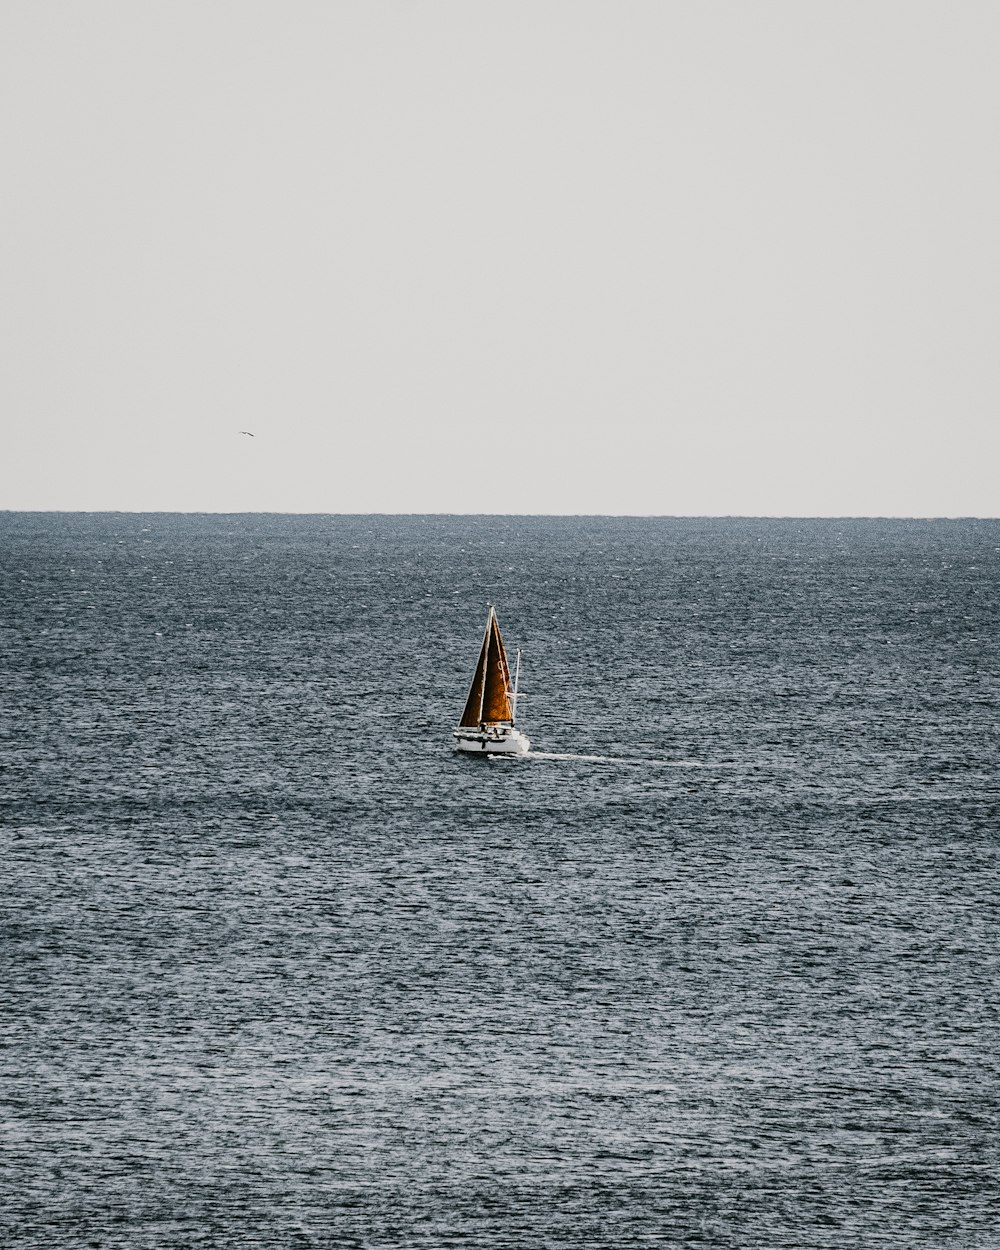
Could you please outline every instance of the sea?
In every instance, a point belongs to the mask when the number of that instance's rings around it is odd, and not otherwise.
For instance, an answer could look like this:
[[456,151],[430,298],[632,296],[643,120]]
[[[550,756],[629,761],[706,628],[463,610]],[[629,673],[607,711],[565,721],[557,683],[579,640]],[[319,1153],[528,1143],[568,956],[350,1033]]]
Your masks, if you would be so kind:
[[[1000,521],[0,513],[0,1244],[7,1250],[350,1247],[393,1250],[651,1247],[961,1250],[1000,1248]],[[451,732],[463,708],[491,602],[511,654],[521,648],[522,725],[533,746],[524,760],[456,756]]]

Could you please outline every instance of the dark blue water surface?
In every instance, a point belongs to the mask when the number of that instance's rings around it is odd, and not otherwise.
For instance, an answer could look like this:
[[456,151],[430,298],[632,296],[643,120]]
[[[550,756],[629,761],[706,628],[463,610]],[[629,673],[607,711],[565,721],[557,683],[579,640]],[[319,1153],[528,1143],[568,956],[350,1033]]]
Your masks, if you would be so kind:
[[[159,1247],[1000,1247],[1000,755],[1000,521],[828,521],[0,514],[2,893],[0,897],[0,1244],[7,1248]],[[539,753],[606,757],[492,762],[453,756],[450,731],[462,708],[490,600],[509,644],[524,647],[525,727]]]

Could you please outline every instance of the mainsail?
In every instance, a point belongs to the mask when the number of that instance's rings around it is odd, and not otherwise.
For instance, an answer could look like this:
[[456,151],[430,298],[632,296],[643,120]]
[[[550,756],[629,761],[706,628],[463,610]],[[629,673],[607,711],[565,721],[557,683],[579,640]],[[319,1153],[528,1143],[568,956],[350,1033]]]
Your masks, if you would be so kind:
[[475,728],[482,724],[513,723],[514,717],[511,695],[511,685],[508,661],[496,618],[495,612],[491,606],[479,660],[475,672],[466,706],[460,722],[461,727]]

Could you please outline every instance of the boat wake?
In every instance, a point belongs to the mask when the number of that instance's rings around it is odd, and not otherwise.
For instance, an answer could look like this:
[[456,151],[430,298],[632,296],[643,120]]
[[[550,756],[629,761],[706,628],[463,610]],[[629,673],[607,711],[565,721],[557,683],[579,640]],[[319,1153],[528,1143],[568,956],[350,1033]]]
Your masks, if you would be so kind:
[[589,762],[639,766],[652,766],[688,769],[713,769],[733,767],[733,764],[719,763],[710,763],[694,760],[673,760],[652,758],[640,755],[619,756],[529,751],[518,758],[555,761]]

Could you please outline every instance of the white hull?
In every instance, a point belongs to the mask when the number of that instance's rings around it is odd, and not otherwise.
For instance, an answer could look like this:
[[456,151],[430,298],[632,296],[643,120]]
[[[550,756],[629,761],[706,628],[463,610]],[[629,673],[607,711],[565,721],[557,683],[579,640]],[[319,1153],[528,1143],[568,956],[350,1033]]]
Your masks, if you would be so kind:
[[461,729],[454,731],[456,742],[456,750],[478,754],[521,755],[526,754],[530,748],[530,742],[526,735],[515,729],[511,728],[499,731],[481,731],[474,729]]

